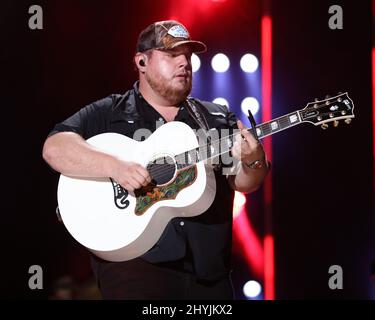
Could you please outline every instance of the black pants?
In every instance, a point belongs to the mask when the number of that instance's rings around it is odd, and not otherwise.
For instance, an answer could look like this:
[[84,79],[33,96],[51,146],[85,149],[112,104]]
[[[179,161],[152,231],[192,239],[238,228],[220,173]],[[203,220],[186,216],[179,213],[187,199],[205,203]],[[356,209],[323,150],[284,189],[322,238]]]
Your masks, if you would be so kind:
[[187,272],[179,271],[169,267],[149,263],[139,258],[124,262],[105,262],[92,258],[92,265],[103,299],[145,300],[181,300],[188,299],[192,300],[199,299],[229,300],[233,299],[233,291],[230,276],[227,276],[219,280],[214,282],[199,280],[192,274]]

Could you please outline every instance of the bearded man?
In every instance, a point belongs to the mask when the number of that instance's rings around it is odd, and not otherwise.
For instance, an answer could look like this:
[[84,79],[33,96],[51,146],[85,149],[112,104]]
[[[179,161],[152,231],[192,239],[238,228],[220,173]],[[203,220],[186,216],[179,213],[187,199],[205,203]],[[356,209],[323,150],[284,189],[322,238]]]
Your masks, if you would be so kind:
[[[259,187],[268,171],[268,165],[262,145],[253,137],[226,107],[190,97],[192,86],[192,54],[207,51],[204,43],[192,40],[186,28],[180,22],[168,20],[153,23],[139,34],[134,61],[139,77],[132,89],[123,94],[114,94],[86,106],[67,119],[57,124],[46,139],[43,150],[43,158],[53,169],[67,176],[82,178],[110,178],[129,193],[134,194],[139,190],[152,185],[154,177],[147,167],[135,161],[129,161],[89,144],[86,140],[101,133],[114,132],[133,138],[136,130],[145,129],[154,132],[160,124],[176,121],[183,122],[193,129],[231,129],[238,127],[241,131],[230,150],[238,165],[235,174],[225,175],[219,170],[215,170],[216,193],[212,203],[205,212],[193,217],[176,217],[170,220],[156,244],[141,256],[125,261],[107,261],[91,254],[92,268],[102,295],[106,299],[234,299],[230,276],[231,266],[232,213],[234,190],[250,193]],[[123,150],[124,154],[132,150]]]

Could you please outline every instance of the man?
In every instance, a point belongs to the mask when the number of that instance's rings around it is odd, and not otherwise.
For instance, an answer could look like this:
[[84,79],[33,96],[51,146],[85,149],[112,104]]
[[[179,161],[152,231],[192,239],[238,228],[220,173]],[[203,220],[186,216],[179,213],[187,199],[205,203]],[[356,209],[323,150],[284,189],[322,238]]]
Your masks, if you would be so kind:
[[[123,95],[112,95],[87,106],[55,127],[45,142],[42,156],[52,168],[65,175],[77,177],[111,177],[128,191],[132,192],[151,183],[152,178],[147,170],[138,163],[128,162],[90,146],[85,140],[100,133],[107,132],[117,132],[132,138],[136,129],[145,128],[155,132],[157,122],[183,121],[194,129],[200,129],[205,123],[207,127],[219,129],[236,127],[235,116],[224,107],[188,97],[192,87],[192,77],[191,54],[206,51],[206,46],[201,42],[191,40],[187,30],[181,23],[174,21],[162,21],[151,24],[139,35],[134,62],[139,74],[139,81],[135,83],[134,88]],[[207,211],[193,218],[175,218],[170,221],[156,245],[143,255],[130,261],[116,262],[107,262],[92,255],[92,264],[103,298],[108,299],[232,299],[233,295],[230,278],[230,262],[232,219],[231,213],[234,191],[251,192],[259,187],[268,171],[268,166],[262,146],[244,127],[239,120],[237,124],[242,131],[242,136],[238,135],[231,154],[240,162],[236,175],[224,176],[219,169],[215,171],[217,190],[213,204]],[[191,110],[192,103],[195,111]]]

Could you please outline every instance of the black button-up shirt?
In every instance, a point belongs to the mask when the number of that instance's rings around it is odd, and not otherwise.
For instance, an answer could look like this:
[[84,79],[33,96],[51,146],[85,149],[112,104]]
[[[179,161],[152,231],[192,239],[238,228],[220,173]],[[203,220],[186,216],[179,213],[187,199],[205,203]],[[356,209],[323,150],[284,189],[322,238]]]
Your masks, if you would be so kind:
[[[229,186],[226,176],[220,171],[215,171],[216,183],[216,195],[213,203],[207,211],[197,216],[188,218],[175,218],[170,221],[156,245],[141,257],[148,262],[171,266],[196,274],[198,278],[209,280],[217,279],[228,274],[230,270],[230,264],[232,225],[232,209],[234,192]],[[133,134],[137,129],[144,128],[154,132],[159,125],[167,121],[142,97],[138,90],[137,82],[133,89],[122,95],[113,95],[88,105],[66,120],[56,125],[49,135],[64,131],[74,131],[86,139],[98,134],[106,132],[115,132],[133,138]],[[235,124],[235,116],[224,107],[201,101],[200,109],[207,121],[210,128],[232,128]],[[191,116],[186,108],[181,106],[174,120],[184,122],[194,129],[199,129],[199,125]],[[121,268],[126,267],[126,262],[115,262]],[[96,259],[96,263],[111,263],[102,261]]]

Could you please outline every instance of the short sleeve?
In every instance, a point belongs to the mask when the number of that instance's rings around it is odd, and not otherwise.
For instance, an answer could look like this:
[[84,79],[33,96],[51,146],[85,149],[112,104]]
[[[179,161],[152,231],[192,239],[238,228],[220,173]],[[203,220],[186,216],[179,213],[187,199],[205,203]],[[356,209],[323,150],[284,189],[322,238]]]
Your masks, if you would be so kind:
[[86,139],[98,134],[105,132],[108,126],[108,124],[113,107],[114,101],[114,95],[111,95],[103,99],[98,100],[84,107],[68,118],[61,122],[55,125],[54,129],[49,133],[49,137],[50,136],[59,132],[74,132]]
[[237,118],[235,114],[233,112],[229,111],[227,107],[225,105],[225,107],[227,110],[227,122],[229,127],[232,128],[237,128]]

